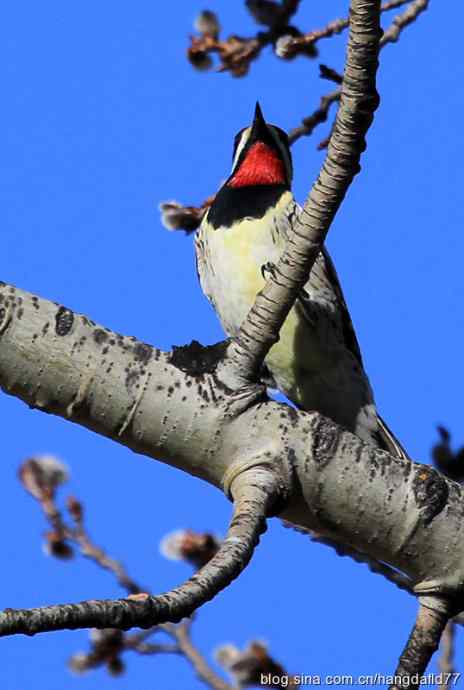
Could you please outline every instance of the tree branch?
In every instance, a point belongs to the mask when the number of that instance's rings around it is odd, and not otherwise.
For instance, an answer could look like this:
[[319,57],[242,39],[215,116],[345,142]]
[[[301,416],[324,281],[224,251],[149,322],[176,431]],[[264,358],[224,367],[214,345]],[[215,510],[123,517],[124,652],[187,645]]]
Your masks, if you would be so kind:
[[[291,145],[303,136],[310,136],[313,132],[316,126],[326,121],[331,106],[340,99],[341,89],[337,89],[322,97],[321,98],[319,107],[315,109],[313,113],[303,119],[301,124],[289,131],[288,135]],[[423,12],[427,9],[430,0],[416,0],[401,14],[395,17],[388,29],[386,29],[380,41],[380,50],[390,43],[397,42],[403,29],[410,25]],[[391,3],[386,3],[382,6],[384,10]],[[393,9],[393,4],[388,9]]]
[[443,631],[450,617],[451,605],[445,600],[441,600],[435,597],[430,597],[419,602],[419,608],[416,621],[412,631],[395,672],[395,682],[390,686],[390,690],[400,690],[405,687],[412,688],[420,686],[420,679],[426,669],[433,654],[438,648]]
[[195,670],[198,676],[214,690],[237,690],[218,676],[209,666],[203,657],[193,645],[187,630],[184,626],[177,627],[176,637],[180,651],[187,657]]
[[395,17],[391,25],[384,33],[381,40],[381,47],[391,43],[397,42],[402,31],[405,28],[416,20],[418,16],[428,8],[429,0],[414,0],[406,10],[401,14]]
[[351,7],[349,40],[340,103],[327,155],[318,179],[311,190],[299,219],[290,235],[282,256],[241,327],[229,350],[230,364],[242,372],[244,380],[250,380],[257,375],[268,352],[278,339],[280,329],[304,284],[324,241],[333,219],[354,177],[360,170],[359,162],[366,145],[365,138],[379,100],[375,85],[380,37],[380,0],[352,0]]
[[[255,491],[271,473],[281,503],[274,509],[284,520],[359,551],[404,573],[413,582],[416,595],[464,596],[464,552],[463,489],[430,467],[395,458],[365,443],[315,412],[308,414],[267,399],[260,386],[240,386],[231,378],[232,388],[221,377],[225,343],[203,349],[198,343],[167,354],[93,324],[88,318],[3,284],[0,288],[0,386],[34,407],[66,417],[141,452],[197,475],[235,496],[239,479]],[[66,621],[58,617],[59,626],[83,624],[125,628],[144,617],[146,624],[180,615],[179,598],[171,608],[170,601],[145,598],[103,604],[106,620],[93,607],[66,607]],[[4,634],[50,628],[47,614],[62,615],[59,607],[42,610],[3,613]],[[248,553],[244,542],[235,557],[233,546],[229,552],[229,573],[241,570]],[[189,603],[199,604],[206,589],[198,586]]]
[[[281,43],[281,47],[282,57],[291,57],[296,55],[310,46],[314,46],[319,40],[331,37],[342,32],[349,27],[350,22],[348,18],[334,20],[328,23],[324,28],[311,31],[299,37],[288,37],[285,44]],[[380,12],[386,12],[406,4],[410,0],[390,0],[381,5]]]
[[259,474],[259,485],[250,482],[246,472],[237,475],[230,486],[235,498],[233,516],[226,536],[214,557],[184,584],[162,595],[152,596],[144,593],[136,594],[120,600],[92,600],[74,604],[55,605],[41,608],[20,610],[6,609],[0,615],[0,636],[23,633],[30,635],[45,631],[92,627],[99,629],[109,628],[128,629],[135,626],[145,628],[169,621],[177,622],[211,599],[235,579],[248,563],[259,540],[259,536],[266,528],[265,519],[275,502],[279,488],[276,484],[275,475],[263,469]]

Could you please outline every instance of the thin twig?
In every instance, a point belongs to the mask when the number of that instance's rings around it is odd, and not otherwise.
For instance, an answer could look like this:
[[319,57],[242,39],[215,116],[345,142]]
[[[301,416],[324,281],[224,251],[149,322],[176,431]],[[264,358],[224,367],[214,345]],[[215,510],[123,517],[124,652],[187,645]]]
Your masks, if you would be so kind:
[[293,129],[288,133],[289,141],[291,145],[303,136],[310,136],[314,130],[316,126],[326,121],[332,104],[340,100],[340,89],[337,89],[321,97],[319,107],[310,115],[304,118],[301,124]]
[[74,541],[79,547],[83,556],[93,561],[102,568],[114,574],[120,586],[130,594],[138,594],[147,590],[139,586],[129,575],[122,563],[117,560],[112,558],[100,547],[94,544],[84,526],[83,517],[83,511],[80,503],[71,497],[68,501],[68,509],[75,522],[75,528],[71,529],[67,528],[66,533],[67,538]]
[[403,29],[415,21],[420,14],[428,8],[429,0],[415,0],[411,4],[402,14],[395,17],[389,28],[385,31],[381,40],[381,48],[387,44],[397,42]]
[[[284,53],[283,57],[290,57],[296,55],[304,49],[306,49],[310,46],[314,46],[319,40],[329,38],[346,30],[349,26],[349,18],[341,18],[332,21],[321,29],[311,31],[301,36],[293,38],[289,38],[285,43]],[[381,13],[400,7],[410,0],[391,0],[381,5]]]
[[[292,145],[294,143],[303,136],[310,136],[313,132],[316,126],[326,121],[331,105],[340,99],[341,89],[337,89],[321,98],[319,107],[310,115],[304,118],[302,124],[289,131],[289,140]],[[430,0],[415,0],[402,14],[395,17],[388,29],[386,29],[380,41],[380,50],[387,44],[398,41],[402,30],[414,22],[420,14],[426,10]],[[397,6],[392,3],[387,3],[383,6],[384,11],[405,3],[401,2]],[[328,145],[329,138],[320,143],[318,147],[319,151]],[[390,4],[390,7],[385,7]]]
[[197,650],[193,644],[187,629],[183,626],[176,627],[176,639],[180,650],[189,660],[199,677],[211,687],[215,690],[236,690],[220,678],[209,666],[206,662],[202,654]]

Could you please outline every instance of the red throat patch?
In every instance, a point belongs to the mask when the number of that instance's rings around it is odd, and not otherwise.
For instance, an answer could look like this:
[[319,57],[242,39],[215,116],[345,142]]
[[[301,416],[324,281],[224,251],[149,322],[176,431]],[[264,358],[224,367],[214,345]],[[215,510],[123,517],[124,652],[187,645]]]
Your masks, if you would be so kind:
[[246,186],[261,185],[284,184],[286,183],[285,165],[278,155],[271,147],[264,143],[258,141],[251,146],[237,171],[228,183],[228,186],[234,188]]

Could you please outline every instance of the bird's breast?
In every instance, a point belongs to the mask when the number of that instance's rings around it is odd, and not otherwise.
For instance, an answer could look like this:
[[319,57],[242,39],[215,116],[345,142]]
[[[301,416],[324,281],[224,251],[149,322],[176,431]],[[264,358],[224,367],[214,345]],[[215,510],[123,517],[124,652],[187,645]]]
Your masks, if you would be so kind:
[[259,219],[247,218],[233,224],[229,227],[214,229],[206,223],[202,227],[197,240],[197,255],[201,252],[202,256],[197,258],[201,284],[204,291],[213,303],[224,328],[229,335],[235,335],[253,303],[257,293],[265,286],[262,267],[269,262],[277,263],[283,250],[283,240],[277,229],[280,208],[274,208]]

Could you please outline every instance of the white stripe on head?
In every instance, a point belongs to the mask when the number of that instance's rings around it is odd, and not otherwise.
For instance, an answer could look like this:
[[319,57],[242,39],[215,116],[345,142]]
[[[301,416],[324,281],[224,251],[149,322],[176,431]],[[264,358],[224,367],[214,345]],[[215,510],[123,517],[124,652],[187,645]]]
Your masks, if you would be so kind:
[[236,166],[241,154],[249,139],[252,127],[251,126],[245,129],[244,129],[242,133],[235,152],[232,165],[232,172],[234,172]]

